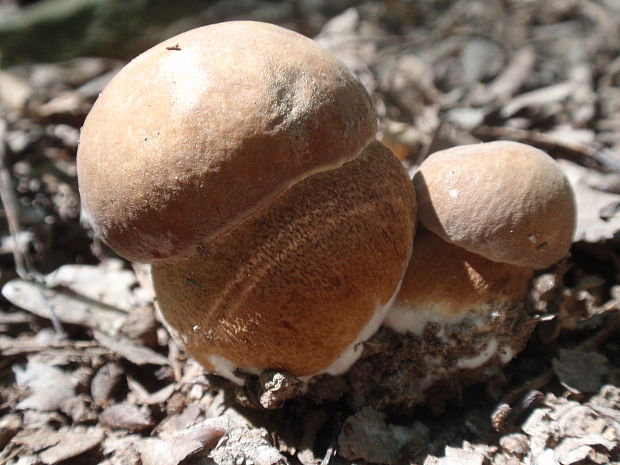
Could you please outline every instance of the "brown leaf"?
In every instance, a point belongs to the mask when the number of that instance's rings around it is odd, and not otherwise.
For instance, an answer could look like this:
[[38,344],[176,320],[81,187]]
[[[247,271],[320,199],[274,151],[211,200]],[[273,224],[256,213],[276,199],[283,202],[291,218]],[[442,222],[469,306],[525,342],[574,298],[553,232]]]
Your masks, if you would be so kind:
[[82,395],[70,398],[69,398],[62,401],[59,409],[73,420],[74,424],[78,424],[96,421],[98,418],[97,414],[90,408],[90,404],[86,395]]
[[131,432],[141,431],[152,426],[153,422],[150,412],[147,408],[139,408],[133,405],[124,403],[111,406],[105,409],[102,413],[100,419],[101,424],[112,429],[118,429],[127,430]]
[[63,432],[47,430],[39,430],[35,431],[27,431],[21,432],[13,438],[12,442],[16,444],[24,446],[34,452],[40,451],[55,445],[62,441],[65,435]]
[[576,438],[564,438],[555,449],[556,456],[562,465],[571,465],[579,463],[588,458],[593,451],[593,447],[597,445],[601,449],[611,452],[615,446],[614,442],[605,439],[600,436],[592,435]]
[[157,428],[160,438],[166,439],[189,427],[194,424],[202,412],[201,406],[197,403],[194,403],[186,408],[179,414],[169,416],[160,423]]
[[605,213],[605,208],[620,202],[620,195],[594,189],[588,184],[592,179],[587,177],[591,171],[574,163],[564,160],[559,160],[560,165],[567,176],[576,194],[577,206],[577,229],[575,235],[575,241],[597,242],[615,237],[620,229],[620,212],[608,212],[602,219],[601,212]]
[[97,446],[102,442],[104,436],[101,430],[94,428],[85,433],[68,432],[63,434],[63,439],[58,443],[40,454],[40,458],[44,464],[54,465],[70,458],[76,457],[86,452],[91,450]]
[[579,392],[587,393],[596,392],[604,385],[604,379],[610,371],[606,357],[596,352],[584,352],[579,350],[565,349],[560,349],[559,358],[553,360],[553,367],[561,382],[566,388],[574,392],[581,393]]
[[188,458],[206,450],[213,448],[216,444],[229,430],[233,425],[226,417],[219,417],[206,420],[191,428],[183,430],[164,439],[152,439],[147,441],[142,449],[141,454],[143,465],[176,465]]
[[99,405],[107,405],[114,394],[123,378],[124,374],[123,370],[117,363],[111,362],[101,367],[94,376],[91,382],[91,394],[95,403]]
[[0,418],[0,449],[4,448],[7,443],[15,436],[22,426],[22,422],[19,416],[15,414],[10,413]]

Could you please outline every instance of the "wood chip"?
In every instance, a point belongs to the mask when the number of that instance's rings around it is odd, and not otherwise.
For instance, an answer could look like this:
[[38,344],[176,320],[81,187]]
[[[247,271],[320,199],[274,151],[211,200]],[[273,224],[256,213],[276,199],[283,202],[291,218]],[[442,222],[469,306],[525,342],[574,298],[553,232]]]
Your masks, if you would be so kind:
[[152,426],[153,422],[150,412],[147,408],[139,408],[133,404],[124,403],[114,405],[107,408],[103,411],[100,417],[101,424],[112,429],[117,429],[126,430],[132,432],[136,432],[141,431]]
[[124,373],[120,365],[114,362],[110,362],[100,368],[92,379],[90,389],[93,400],[96,404],[105,406],[110,402],[121,381],[124,379]]
[[230,432],[231,428],[234,428],[235,423],[225,417],[219,417],[217,418],[209,419],[191,428],[179,432],[164,439],[152,439],[146,442],[141,452],[143,465],[177,465],[184,460],[201,452],[213,448],[222,437]]
[[93,429],[84,433],[68,432],[64,434],[62,440],[54,446],[46,450],[40,454],[41,461],[45,464],[50,465],[54,465],[65,460],[76,457],[93,449],[101,443],[104,437],[103,432],[98,429]]
[[149,364],[158,365],[168,365],[169,362],[167,358],[149,348],[135,344],[131,340],[124,338],[114,338],[97,331],[94,334],[96,340],[103,346],[131,362],[137,365],[145,365]]
[[22,422],[20,416],[16,414],[8,414],[0,418],[0,449],[4,448],[7,443],[15,436],[22,426]]
[[37,452],[53,446],[62,441],[65,436],[65,432],[46,430],[28,431],[21,432],[13,438],[12,442],[16,444],[21,445],[34,452]]

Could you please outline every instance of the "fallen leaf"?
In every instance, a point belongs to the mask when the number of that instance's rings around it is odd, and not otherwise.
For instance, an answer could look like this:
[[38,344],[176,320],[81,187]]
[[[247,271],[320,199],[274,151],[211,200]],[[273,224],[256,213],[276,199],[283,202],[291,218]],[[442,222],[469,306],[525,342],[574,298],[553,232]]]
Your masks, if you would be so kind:
[[447,446],[445,449],[445,457],[439,460],[439,465],[482,465],[488,461],[486,457],[476,452]]
[[610,452],[615,448],[616,444],[597,435],[589,435],[577,438],[571,437],[563,439],[555,448],[555,453],[559,461],[563,465],[572,465],[581,462],[590,456],[594,447],[598,446],[599,448]]
[[141,454],[143,465],[176,465],[190,457],[194,456],[204,451],[207,451],[214,447],[221,438],[228,433],[233,424],[228,418],[222,417],[208,419],[192,428],[186,429],[164,439],[151,439],[146,441],[142,449]]
[[68,459],[76,457],[86,452],[91,450],[97,446],[102,442],[104,436],[101,430],[93,428],[87,432],[79,433],[69,431],[63,434],[63,439],[58,443],[40,454],[41,461],[45,464],[53,465]]
[[120,260],[108,260],[96,266],[88,265],[64,265],[46,276],[46,283],[51,287],[65,287],[73,291],[78,295],[96,301],[114,308],[128,312],[132,309],[133,294],[132,289],[138,284],[134,272],[122,268],[123,264]]
[[369,407],[365,407],[357,413],[349,417],[345,423],[338,439],[339,449],[339,455],[349,460],[363,459],[369,462],[374,462],[384,464],[391,464],[396,460],[402,447],[414,436],[415,432],[412,428],[387,424],[384,419],[384,415]]
[[94,402],[99,405],[107,405],[111,399],[124,377],[124,373],[121,367],[117,363],[111,362],[100,368],[92,379],[90,388],[92,397]]
[[153,422],[150,412],[147,408],[139,408],[134,405],[125,403],[113,405],[107,408],[101,413],[100,420],[101,424],[112,429],[118,429],[127,430],[131,432],[141,431],[152,426]]
[[8,442],[17,434],[20,429],[22,425],[21,419],[18,415],[13,413],[10,413],[0,418],[0,449],[3,449]]
[[166,439],[193,425],[203,412],[198,403],[194,403],[178,414],[169,416],[158,425],[156,429],[160,438]]
[[554,449],[545,449],[544,451],[536,456],[533,461],[533,465],[559,465],[559,463],[553,450]]
[[18,110],[23,108],[34,93],[33,89],[27,81],[16,75],[7,71],[0,71],[0,103],[9,108]]
[[168,365],[169,362],[167,358],[149,348],[135,344],[130,339],[116,337],[116,338],[111,337],[96,331],[94,334],[95,339],[102,345],[117,354],[137,365],[144,365],[148,364],[161,365]]
[[35,361],[29,361],[25,368],[15,366],[14,368],[17,384],[26,388],[31,394],[17,405],[17,409],[32,409],[40,411],[51,411],[59,409],[61,402],[74,396],[76,380],[70,375],[56,367]]
[[140,459],[140,450],[144,442],[149,440],[137,434],[129,434],[123,433],[117,434],[113,432],[107,434],[101,447],[103,455],[110,458],[101,463],[107,465],[144,465]]
[[34,452],[37,452],[53,446],[57,444],[64,438],[64,432],[45,430],[37,430],[33,431],[23,431],[13,438],[12,443],[23,446]]
[[584,352],[579,350],[567,349],[560,349],[559,358],[553,359],[553,368],[559,378],[561,383],[568,389],[574,392],[581,393],[586,393],[597,392],[604,384],[604,379],[608,374],[610,370],[606,357],[596,352]]
[[[565,160],[557,160],[567,176],[575,192],[577,205],[577,226],[574,239],[576,241],[597,242],[617,237],[620,227],[620,211],[607,211],[610,205],[614,205],[620,202],[620,195],[593,189],[588,183],[590,170]],[[602,211],[605,218],[600,217]]]
[[26,310],[42,318],[51,319],[52,308],[60,322],[75,324],[97,329],[109,333],[115,333],[122,323],[125,313],[120,310],[106,305],[102,303],[79,296],[65,290],[56,290],[35,282],[19,279],[14,279],[5,284],[2,289],[2,295],[13,304]]

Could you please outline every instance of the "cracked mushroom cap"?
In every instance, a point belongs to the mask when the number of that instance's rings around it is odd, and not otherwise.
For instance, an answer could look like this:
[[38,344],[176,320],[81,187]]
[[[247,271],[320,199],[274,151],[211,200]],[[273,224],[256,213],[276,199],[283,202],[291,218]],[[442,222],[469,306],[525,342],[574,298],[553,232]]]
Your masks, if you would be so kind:
[[133,60],[118,73],[98,98],[82,129],[77,160],[79,184],[83,210],[99,236],[121,256],[137,262],[149,262],[191,252],[200,241],[208,241],[263,207],[291,186],[312,174],[336,168],[356,157],[375,136],[376,119],[370,98],[359,82],[343,64],[310,39],[277,26],[259,22],[237,21],[212,25],[192,30],[160,43]]
[[414,177],[421,224],[446,241],[493,261],[534,268],[546,268],[565,256],[571,246],[576,220],[576,209],[574,195],[568,180],[553,159],[540,150],[524,144],[506,141],[460,146],[434,153],[422,165]]
[[416,220],[415,194],[409,178],[401,163],[378,141],[368,145],[360,156],[338,169],[322,172],[301,181],[260,211],[244,220],[240,225],[219,236],[192,256],[157,262],[152,265],[153,281],[161,313],[187,351],[210,371],[240,383],[236,370],[257,374],[265,370],[285,370],[297,376],[311,376],[322,373],[341,374],[357,360],[363,349],[361,342],[373,335],[381,324],[403,277],[411,252]]

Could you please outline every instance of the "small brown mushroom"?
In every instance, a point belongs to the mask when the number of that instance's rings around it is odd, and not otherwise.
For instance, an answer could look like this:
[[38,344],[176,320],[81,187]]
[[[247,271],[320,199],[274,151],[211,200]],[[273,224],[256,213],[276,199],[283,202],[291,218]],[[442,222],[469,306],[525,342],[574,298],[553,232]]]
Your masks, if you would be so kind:
[[513,358],[524,346],[534,326],[531,313],[525,302],[534,269],[550,266],[564,257],[570,248],[575,226],[575,201],[570,185],[557,164],[545,153],[527,145],[511,142],[494,142],[456,147],[433,154],[424,162],[413,179],[419,202],[420,228],[414,241],[413,254],[400,291],[384,323],[388,328],[417,340],[418,359],[427,365],[419,385],[422,392],[439,383],[460,386],[484,379]]
[[494,261],[539,269],[547,267],[564,257],[571,245],[576,221],[576,210],[574,194],[567,178],[552,158],[540,150],[524,144],[507,141],[498,141],[489,143],[460,146],[434,153],[420,167],[413,180],[418,198],[420,220],[423,225],[446,241]]

